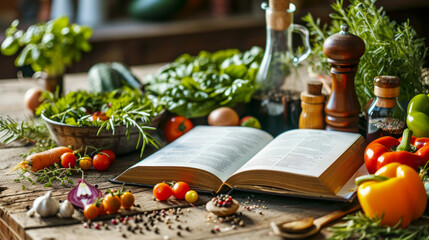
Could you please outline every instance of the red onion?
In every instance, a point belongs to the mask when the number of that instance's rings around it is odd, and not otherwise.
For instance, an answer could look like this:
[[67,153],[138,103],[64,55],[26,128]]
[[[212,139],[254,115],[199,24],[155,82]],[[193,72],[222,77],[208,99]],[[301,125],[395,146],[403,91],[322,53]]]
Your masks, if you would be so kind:
[[98,189],[95,187],[91,185],[86,183],[83,179],[79,179],[78,181],[78,185],[71,190],[68,195],[68,201],[74,205],[75,207],[82,208],[82,210],[85,206],[90,204],[94,202],[98,199],[102,197],[102,192]]

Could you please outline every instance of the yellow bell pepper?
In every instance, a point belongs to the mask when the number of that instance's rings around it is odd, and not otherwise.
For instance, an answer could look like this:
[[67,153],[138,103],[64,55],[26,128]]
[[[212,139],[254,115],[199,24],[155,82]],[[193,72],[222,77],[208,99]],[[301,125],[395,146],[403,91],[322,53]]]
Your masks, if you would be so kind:
[[390,163],[381,168],[373,175],[362,176],[356,179],[356,183],[359,185],[357,195],[362,208],[366,216],[372,218],[382,218],[381,225],[386,226],[395,226],[401,220],[401,227],[404,228],[408,226],[410,222],[422,216],[427,204],[427,197],[423,183],[417,172],[411,167],[397,163]]

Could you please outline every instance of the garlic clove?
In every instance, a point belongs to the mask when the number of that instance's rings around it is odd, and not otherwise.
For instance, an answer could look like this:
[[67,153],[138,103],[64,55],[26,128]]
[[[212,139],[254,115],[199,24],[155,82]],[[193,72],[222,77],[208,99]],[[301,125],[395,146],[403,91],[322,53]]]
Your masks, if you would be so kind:
[[49,191],[44,196],[40,197],[38,197],[42,199],[38,201],[34,201],[33,207],[34,207],[36,212],[42,217],[47,217],[54,216],[58,213],[59,209],[59,204],[57,200],[51,197],[52,193],[53,192]]
[[74,206],[67,200],[66,200],[62,203],[61,203],[59,211],[61,217],[64,218],[71,218],[74,212]]
[[43,198],[43,196],[36,198],[33,202],[32,208],[27,212],[27,215],[31,217],[33,217],[35,215],[36,211],[36,205],[37,207],[40,203],[40,202]]

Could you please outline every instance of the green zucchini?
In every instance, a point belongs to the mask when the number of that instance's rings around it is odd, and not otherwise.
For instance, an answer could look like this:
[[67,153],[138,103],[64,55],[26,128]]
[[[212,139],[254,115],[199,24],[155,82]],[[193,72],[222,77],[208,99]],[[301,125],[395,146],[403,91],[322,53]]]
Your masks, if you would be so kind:
[[134,76],[127,66],[121,63],[117,62],[111,63],[98,63],[91,67],[88,73],[89,87],[90,92],[102,92],[111,91],[119,88],[125,85],[131,87],[140,89],[141,85],[140,81]]
[[111,65],[112,68],[121,74],[121,75],[127,84],[132,87],[140,89],[142,86],[141,82],[137,79],[137,78],[130,70],[127,66],[119,62],[113,62]]

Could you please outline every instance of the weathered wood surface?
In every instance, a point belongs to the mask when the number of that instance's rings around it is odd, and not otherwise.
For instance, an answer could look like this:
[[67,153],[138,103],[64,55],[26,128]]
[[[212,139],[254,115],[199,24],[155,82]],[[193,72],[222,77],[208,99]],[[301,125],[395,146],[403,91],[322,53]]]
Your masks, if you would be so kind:
[[[230,223],[220,223],[215,221],[215,217],[211,215],[205,210],[204,203],[213,196],[201,193],[198,202],[193,206],[182,200],[171,200],[164,202],[154,201],[152,193],[150,188],[136,187],[127,187],[135,193],[136,203],[140,207],[135,207],[130,211],[121,211],[120,215],[134,216],[159,210],[166,210],[166,215],[161,221],[146,229],[143,222],[136,224],[131,219],[132,227],[142,228],[142,233],[138,230],[134,233],[128,230],[128,226],[122,224],[114,225],[109,221],[117,216],[104,216],[98,219],[93,223],[106,224],[109,229],[103,227],[99,230],[93,228],[85,228],[82,223],[83,217],[80,212],[75,212],[72,219],[28,217],[25,212],[31,206],[34,199],[42,195],[49,190],[53,190],[53,196],[59,200],[65,200],[73,185],[64,187],[57,185],[45,189],[41,184],[32,185],[25,181],[20,183],[14,182],[18,174],[7,172],[22,159],[19,154],[29,151],[29,147],[15,144],[0,147],[0,185],[1,189],[0,198],[0,239],[25,240],[77,239],[81,240],[132,239],[236,239],[281,239],[273,235],[269,225],[271,221],[290,220],[306,217],[318,217],[343,207],[344,203],[300,199],[242,192],[231,193],[241,204],[238,213],[244,222],[244,226],[238,226],[235,230]],[[0,115],[21,119],[31,114],[23,105],[22,98],[26,90],[38,84],[33,80],[19,80],[2,81],[0,87]],[[108,188],[117,188],[122,186],[109,183],[109,179],[117,175],[141,159],[138,153],[120,156],[106,172],[99,172],[94,170],[85,172],[85,180],[92,185],[97,184],[100,189],[104,191]],[[65,82],[66,90],[86,89],[87,85],[85,74],[66,75]],[[155,65],[139,68],[132,70],[140,77],[156,71],[161,65]],[[182,207],[182,213],[176,221],[168,209]],[[323,239],[329,234],[325,228],[315,239]],[[164,221],[166,216],[171,216],[171,230]],[[144,155],[149,154],[156,150],[148,148]],[[74,175],[73,180],[75,184],[80,175]],[[213,232],[210,231],[219,226],[219,231]],[[187,226],[191,231],[184,230]],[[25,191],[21,188],[25,184]]]

